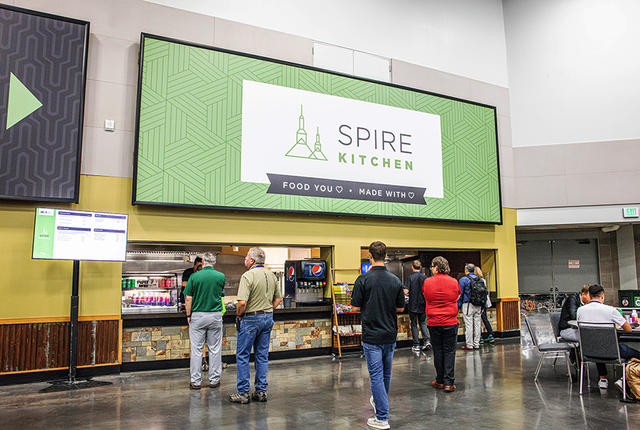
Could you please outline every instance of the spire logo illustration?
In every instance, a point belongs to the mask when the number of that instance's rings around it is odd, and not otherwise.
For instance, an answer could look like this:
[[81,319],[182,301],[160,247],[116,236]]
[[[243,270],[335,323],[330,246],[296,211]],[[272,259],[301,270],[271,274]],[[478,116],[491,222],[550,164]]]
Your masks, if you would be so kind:
[[314,160],[327,161],[326,155],[322,152],[319,131],[319,127],[317,127],[315,144],[314,144],[313,149],[308,145],[307,134],[304,123],[303,106],[301,104],[298,129],[296,133],[296,142],[284,156],[290,157],[308,159]]

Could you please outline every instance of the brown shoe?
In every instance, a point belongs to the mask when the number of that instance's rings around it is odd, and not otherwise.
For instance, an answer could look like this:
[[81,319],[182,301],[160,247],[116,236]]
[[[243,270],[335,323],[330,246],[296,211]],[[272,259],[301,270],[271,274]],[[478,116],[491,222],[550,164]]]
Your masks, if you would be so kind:
[[196,390],[200,390],[201,388],[201,386],[200,385],[196,385],[192,383],[190,383],[190,389]]
[[454,385],[450,385],[448,386],[444,386],[444,392],[454,392],[456,390],[456,386]]
[[444,385],[439,383],[435,380],[431,382],[432,387],[437,388],[435,389],[440,389],[444,387]]

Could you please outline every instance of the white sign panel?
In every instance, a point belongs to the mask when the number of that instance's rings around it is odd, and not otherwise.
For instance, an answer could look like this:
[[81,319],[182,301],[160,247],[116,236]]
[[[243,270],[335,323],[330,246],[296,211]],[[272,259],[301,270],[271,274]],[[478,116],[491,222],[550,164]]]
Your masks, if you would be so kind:
[[[322,187],[326,190],[325,197],[380,201],[382,200],[424,204],[424,197],[443,198],[442,150],[440,116],[395,107],[245,80],[243,84],[241,175],[241,181],[271,184],[270,193],[323,196]],[[274,174],[277,180],[274,186]]]
[[71,260],[120,261],[124,261],[126,257],[128,218],[127,214],[118,214],[43,208],[37,208],[34,230],[33,258]]

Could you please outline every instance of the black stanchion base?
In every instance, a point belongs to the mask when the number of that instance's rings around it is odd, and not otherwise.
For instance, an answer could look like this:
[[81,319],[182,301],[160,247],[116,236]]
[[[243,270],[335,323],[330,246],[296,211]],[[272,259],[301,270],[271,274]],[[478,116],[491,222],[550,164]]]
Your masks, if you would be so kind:
[[50,386],[39,391],[42,393],[49,393],[56,392],[77,390],[79,389],[94,388],[108,385],[112,385],[112,382],[98,381],[87,379],[88,380],[71,382],[67,380],[68,381],[54,381],[50,382]]

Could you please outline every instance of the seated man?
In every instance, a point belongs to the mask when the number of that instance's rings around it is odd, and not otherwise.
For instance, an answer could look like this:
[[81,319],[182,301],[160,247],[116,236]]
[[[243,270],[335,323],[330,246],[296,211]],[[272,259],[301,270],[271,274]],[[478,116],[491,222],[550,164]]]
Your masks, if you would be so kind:
[[578,342],[578,332],[577,328],[569,326],[568,321],[573,320],[577,320],[577,312],[580,307],[590,302],[589,293],[589,285],[584,285],[579,293],[572,294],[565,300],[562,306],[559,324],[560,337],[567,341],[574,342]]
[[[614,307],[603,304],[604,300],[604,288],[600,285],[594,284],[589,287],[590,302],[577,310],[577,321],[582,322],[609,323],[614,323],[620,326],[626,332],[631,332],[632,328],[622,315]],[[640,359],[640,352],[624,344],[620,344],[620,357],[626,359],[636,358]],[[599,388],[604,389],[608,388],[607,372],[605,364],[601,363],[597,363],[600,380],[598,384]],[[619,388],[622,388],[622,379],[616,382]]]

